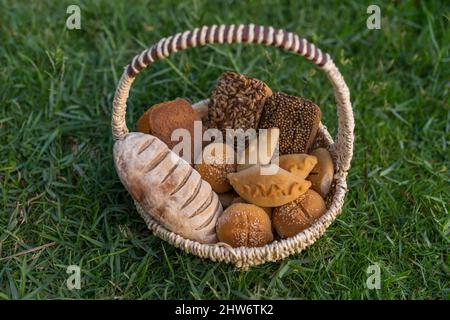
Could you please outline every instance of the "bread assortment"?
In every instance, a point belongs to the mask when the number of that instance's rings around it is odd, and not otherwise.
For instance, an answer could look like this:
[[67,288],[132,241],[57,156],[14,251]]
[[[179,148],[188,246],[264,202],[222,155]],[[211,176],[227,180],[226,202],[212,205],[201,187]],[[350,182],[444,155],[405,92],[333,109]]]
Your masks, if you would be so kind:
[[[167,229],[185,238],[202,243],[222,242],[234,247],[258,247],[266,245],[276,239],[292,237],[309,227],[327,211],[325,199],[330,191],[334,175],[333,160],[328,150],[321,148],[311,150],[321,119],[321,109],[311,101],[279,92],[273,93],[267,84],[259,80],[233,72],[225,72],[220,77],[212,92],[209,102],[193,109],[189,102],[180,98],[155,105],[146,111],[137,122],[138,133],[129,133],[124,139],[117,141],[114,147],[115,164],[121,181],[143,210]],[[240,148],[234,143],[227,144],[217,140],[209,144],[195,142],[194,123],[202,120],[207,126],[202,128],[202,133],[209,128],[219,129],[224,133],[228,129],[255,130],[254,138],[246,141],[245,148]],[[174,130],[182,128],[191,134],[191,155],[195,161],[191,164],[170,150],[180,142],[172,140]],[[198,144],[203,150],[194,150]]]

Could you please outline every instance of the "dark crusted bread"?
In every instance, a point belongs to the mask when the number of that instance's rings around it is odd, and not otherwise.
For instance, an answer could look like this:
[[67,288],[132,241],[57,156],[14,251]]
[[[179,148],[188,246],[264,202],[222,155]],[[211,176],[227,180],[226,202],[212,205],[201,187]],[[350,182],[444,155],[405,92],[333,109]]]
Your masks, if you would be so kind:
[[294,96],[290,96],[284,93],[277,92],[266,100],[259,127],[263,129],[267,129],[276,127],[280,130],[279,149],[280,154],[306,153],[314,141],[321,118],[321,110],[317,105],[310,101]]

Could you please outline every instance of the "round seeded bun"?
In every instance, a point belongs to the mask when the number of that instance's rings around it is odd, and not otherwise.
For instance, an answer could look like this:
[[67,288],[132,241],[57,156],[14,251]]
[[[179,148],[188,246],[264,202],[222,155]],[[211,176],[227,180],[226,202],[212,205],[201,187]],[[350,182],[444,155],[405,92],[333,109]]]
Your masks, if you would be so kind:
[[244,203],[236,203],[228,207],[219,218],[216,227],[217,235],[220,242],[226,243],[233,247],[259,247],[273,241],[273,236],[270,218],[264,210],[256,205]]
[[[248,203],[247,201],[239,196],[237,196],[232,200],[231,204],[240,203]],[[272,207],[259,207],[262,209],[267,213],[270,219],[272,219],[272,215],[273,209]]]
[[326,211],[325,203],[323,199],[318,193],[310,189],[307,192],[295,200],[285,205],[274,209],[272,219],[276,231],[281,238],[286,238],[294,236],[312,225],[316,219],[323,215]]

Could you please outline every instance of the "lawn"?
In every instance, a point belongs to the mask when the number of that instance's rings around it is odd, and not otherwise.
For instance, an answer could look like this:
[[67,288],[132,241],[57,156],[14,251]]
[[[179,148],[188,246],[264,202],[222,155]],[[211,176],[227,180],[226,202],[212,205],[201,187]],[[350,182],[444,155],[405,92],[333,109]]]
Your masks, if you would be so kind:
[[[449,169],[450,115],[449,100],[450,58],[449,5],[442,1],[239,1],[0,1],[0,299],[88,298],[103,299],[228,299],[232,298],[369,299],[446,299],[450,298],[449,247]],[[163,37],[198,26],[221,23],[250,23],[270,25],[298,33],[331,55],[344,76],[351,91],[356,123],[354,157],[348,178],[349,190],[342,213],[321,238],[303,252],[276,263],[268,263],[243,272],[225,264],[202,260],[175,248],[151,234],[133,206],[131,199],[119,180],[112,163],[111,111],[113,95],[124,66],[138,53]],[[308,98],[321,105],[324,123],[335,135],[337,123],[332,87],[323,73],[304,59],[274,48],[243,45],[214,45],[182,52],[153,65],[139,75],[133,86],[128,105],[128,125],[131,129],[143,111],[152,104],[183,96],[195,102],[208,96],[217,77],[225,70],[233,70],[262,79],[274,89]],[[75,3],[81,8],[81,30],[66,29],[66,7]],[[381,30],[368,30],[366,8],[373,3],[381,7]],[[81,290],[70,290],[65,286],[69,264],[81,267]],[[366,288],[367,268],[377,262],[381,271],[381,289]]]

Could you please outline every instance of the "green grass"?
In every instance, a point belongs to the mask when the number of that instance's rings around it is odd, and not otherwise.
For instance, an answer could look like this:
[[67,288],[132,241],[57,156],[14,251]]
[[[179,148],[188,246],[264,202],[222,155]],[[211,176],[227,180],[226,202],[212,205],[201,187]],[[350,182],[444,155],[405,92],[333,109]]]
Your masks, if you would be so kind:
[[[331,1],[321,5],[316,1],[195,1],[95,1],[0,1],[0,298],[10,299],[79,298],[190,298],[413,299],[449,299],[449,165],[450,117],[449,99],[450,59],[449,7],[442,1],[349,2]],[[356,123],[355,153],[348,181],[350,191],[342,213],[320,240],[306,250],[277,263],[270,263],[241,272],[226,264],[204,261],[175,248],[152,235],[136,212],[113,167],[110,120],[113,95],[122,69],[134,55],[164,36],[205,24],[250,22],[281,27],[306,37],[333,57],[344,76],[351,91]],[[232,69],[264,80],[274,89],[310,98],[322,107],[324,123],[335,133],[337,122],[332,89],[324,74],[304,60],[282,51],[259,46],[217,45],[182,52],[145,70],[136,80],[129,101],[128,123],[130,128],[149,105],[181,96],[195,101],[207,97],[214,82],[223,70]],[[65,29],[66,6],[77,3],[81,6],[82,30]],[[82,289],[70,291],[65,286],[67,265],[78,264],[82,270]],[[366,8],[371,3],[380,4],[382,16],[382,30],[368,30]],[[368,290],[365,286],[368,266],[374,263],[381,265],[381,290]]]

